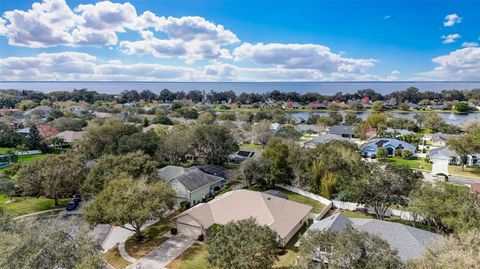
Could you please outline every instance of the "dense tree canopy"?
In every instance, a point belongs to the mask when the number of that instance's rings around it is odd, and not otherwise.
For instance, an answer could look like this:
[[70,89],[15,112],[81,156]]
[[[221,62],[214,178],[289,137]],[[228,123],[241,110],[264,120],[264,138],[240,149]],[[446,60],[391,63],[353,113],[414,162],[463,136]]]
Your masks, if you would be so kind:
[[471,230],[454,237],[453,236],[444,238],[438,247],[433,247],[424,252],[422,258],[411,262],[407,268],[412,269],[439,269],[462,268],[468,268],[470,269],[477,268],[480,263],[480,230],[477,228]]
[[199,125],[193,128],[191,137],[192,141],[192,145],[197,155],[205,159],[206,163],[211,164],[222,164],[226,162],[228,158],[228,155],[239,149],[238,145],[231,133],[230,130],[223,126],[219,125]]
[[107,120],[103,125],[96,127],[89,128],[83,139],[78,144],[78,151],[84,155],[88,159],[94,159],[99,157],[104,154],[119,154],[118,150],[120,147],[120,141],[125,136],[130,136],[140,131],[134,125],[126,124],[117,120]]
[[138,240],[142,239],[143,235],[141,229],[146,222],[151,220],[164,218],[168,212],[175,204],[175,193],[165,181],[160,180],[150,183],[142,179],[135,180],[130,177],[123,177],[109,182],[104,190],[100,192],[90,204],[86,205],[84,209],[85,215],[85,219],[91,224],[110,224],[119,226],[134,232]]
[[231,222],[218,228],[213,234],[208,237],[207,244],[207,254],[206,259],[209,264],[217,268],[234,269],[266,269],[271,268],[277,259],[276,255],[279,247],[277,240],[277,234],[268,227],[258,225],[253,218],[235,222]]
[[412,193],[409,197],[409,210],[423,217],[426,224],[440,233],[462,232],[467,231],[476,227],[480,227],[480,196],[470,193],[469,188],[448,183],[439,182],[435,184],[426,183]]
[[126,175],[135,178],[145,177],[152,180],[157,178],[157,163],[148,156],[138,151],[125,154],[126,155],[105,155],[99,158],[89,172],[83,185],[82,192],[83,190],[85,196],[91,197],[103,190],[107,183],[110,181]]
[[[104,268],[105,264],[100,258],[101,247],[97,241],[89,235],[88,228],[76,222],[69,222],[64,226],[53,219],[45,219],[41,221],[29,219],[31,220],[12,221],[7,216],[0,212],[0,255],[0,268],[20,269],[35,268],[50,268],[99,269]],[[75,233],[71,234],[64,227],[75,227]],[[88,264],[88,268],[84,266]]]
[[365,177],[355,181],[351,184],[345,192],[346,196],[356,202],[373,208],[378,219],[383,220],[386,212],[391,205],[406,205],[406,199],[409,194],[413,190],[419,185],[419,181],[422,176],[420,172],[414,171],[406,166],[398,166],[389,164],[385,165],[376,165],[369,165]]
[[86,169],[84,164],[77,155],[69,154],[63,154],[59,155],[48,155],[43,159],[35,160],[29,163],[22,164],[16,175],[17,181],[17,185],[22,195],[37,196],[46,196],[44,197],[55,199],[55,204],[58,205],[58,199],[64,197],[68,197],[78,192],[85,179],[86,173]]

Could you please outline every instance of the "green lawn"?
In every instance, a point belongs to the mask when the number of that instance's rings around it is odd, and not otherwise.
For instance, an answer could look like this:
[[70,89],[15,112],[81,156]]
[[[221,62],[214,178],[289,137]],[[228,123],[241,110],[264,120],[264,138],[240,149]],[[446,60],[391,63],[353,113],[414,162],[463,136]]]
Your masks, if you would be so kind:
[[145,237],[141,242],[137,242],[133,236],[128,239],[125,244],[125,248],[128,253],[133,257],[137,259],[143,257],[149,253],[158,246],[167,240],[168,238],[162,235],[169,231],[172,226],[171,220],[164,220],[154,224],[142,231]]
[[414,169],[419,169],[429,171],[431,171],[432,167],[432,163],[427,162],[423,159],[413,159],[409,160],[403,159],[399,157],[391,157],[393,158],[388,158],[384,161],[394,164],[401,164],[406,165],[411,168]]
[[[22,197],[7,197],[3,195],[0,195],[0,207],[6,210],[10,214],[18,216],[27,214],[35,212],[38,212],[51,209],[58,208],[54,206],[54,200],[46,198]],[[59,204],[60,202],[60,207],[64,207],[68,203],[69,199],[65,198],[66,199],[60,199]]]
[[312,212],[317,214],[321,212],[325,206],[325,205],[317,201],[301,195],[289,191],[282,188],[276,188],[276,190],[278,190],[287,195],[289,200],[305,204],[313,207]]
[[[323,204],[317,201],[301,195],[289,191],[279,187],[274,189],[278,190],[287,195],[289,200],[305,204],[313,207],[312,212],[313,213],[320,213],[326,205]],[[262,192],[266,190],[265,188],[259,185],[254,185],[249,188],[249,190]]]
[[122,269],[127,267],[130,263],[122,258],[118,250],[117,246],[115,246],[107,252],[102,256],[105,261],[110,265],[117,269]]
[[10,150],[14,151],[18,151],[16,150],[18,149],[14,148],[0,147],[0,153],[5,153]]
[[247,143],[243,144],[241,144],[240,147],[240,149],[262,149],[262,146],[257,144]]
[[186,250],[169,264],[166,267],[170,269],[207,269],[208,267],[205,259],[206,253],[205,246],[201,244],[194,244]]
[[[397,157],[391,157],[393,158],[388,158],[384,161],[394,164],[402,164],[406,165],[412,169],[418,169],[422,170],[431,171],[432,169],[432,164],[424,160],[426,159],[417,159],[407,160]],[[476,167],[465,167],[464,170],[466,171],[461,171],[461,166],[449,165],[449,171],[450,175],[462,177],[474,178],[475,179],[480,179],[480,167],[474,166]]]

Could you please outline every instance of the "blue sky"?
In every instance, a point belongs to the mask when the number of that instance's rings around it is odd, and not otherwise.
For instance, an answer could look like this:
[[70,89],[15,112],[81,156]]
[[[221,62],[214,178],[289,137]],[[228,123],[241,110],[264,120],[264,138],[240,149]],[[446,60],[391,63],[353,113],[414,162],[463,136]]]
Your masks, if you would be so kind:
[[333,0],[325,1],[182,1],[86,1],[39,0],[35,1],[1,1],[0,40],[0,80],[142,80],[165,81],[275,81],[426,80],[480,80],[480,15],[480,1],[445,0],[417,1],[402,0],[352,1]]

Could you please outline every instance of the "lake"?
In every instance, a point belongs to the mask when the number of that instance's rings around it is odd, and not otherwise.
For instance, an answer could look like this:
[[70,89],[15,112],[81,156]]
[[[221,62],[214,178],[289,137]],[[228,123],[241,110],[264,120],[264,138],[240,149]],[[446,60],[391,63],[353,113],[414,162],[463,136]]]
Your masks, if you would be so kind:
[[[448,112],[437,112],[437,114],[447,122],[447,123],[457,125],[457,126],[461,125],[467,121],[480,121],[480,113],[461,114]],[[299,117],[306,120],[310,114],[314,114],[322,116],[328,116],[328,112],[292,112],[290,115],[295,117]],[[404,113],[400,112],[389,112],[394,117],[412,119],[416,113],[412,112],[408,112]],[[372,112],[360,112],[356,115],[363,120],[367,118]],[[345,115],[345,112],[339,112]],[[424,111],[420,113],[425,113]]]
[[403,90],[409,87],[415,87],[423,91],[439,91],[448,89],[469,90],[476,88],[480,88],[480,81],[466,82],[417,82],[413,81],[409,82],[122,82],[118,81],[108,82],[77,81],[67,82],[12,82],[0,81],[0,89],[19,89],[36,90],[44,92],[59,91],[57,90],[70,91],[85,88],[103,93],[117,94],[124,90],[135,90],[139,91],[147,89],[157,93],[164,89],[168,89],[174,91],[182,91],[198,90],[209,91],[213,90],[218,91],[232,90],[237,93],[246,92],[250,93],[252,92],[263,93],[275,90],[284,91],[295,91],[300,93],[313,92],[317,92],[321,94],[330,95],[339,92],[348,93],[352,93],[362,89],[372,89],[382,94],[387,94],[394,91]]

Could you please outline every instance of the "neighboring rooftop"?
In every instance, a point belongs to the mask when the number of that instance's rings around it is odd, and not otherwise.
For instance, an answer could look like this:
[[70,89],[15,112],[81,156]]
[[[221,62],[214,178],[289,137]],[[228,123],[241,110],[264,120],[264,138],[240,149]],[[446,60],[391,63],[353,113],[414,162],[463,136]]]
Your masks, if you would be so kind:
[[335,125],[330,127],[330,134],[335,134],[340,135],[344,134],[351,135],[355,135],[354,130],[354,126],[348,125]]
[[175,179],[179,181],[188,191],[192,192],[207,185],[215,183],[223,179],[223,177],[212,175],[204,172],[200,169],[196,167],[193,167],[186,169],[182,167],[174,166],[167,166],[159,170],[159,174],[165,181],[169,182]]
[[392,249],[397,250],[400,258],[404,261],[408,261],[417,258],[421,256],[426,247],[436,247],[441,239],[440,235],[416,228],[398,223],[391,222],[372,219],[348,218],[342,213],[338,213],[313,224],[309,229],[313,229],[328,230],[334,232],[338,232],[344,229],[347,225],[351,225],[354,229],[376,235],[388,242]]

